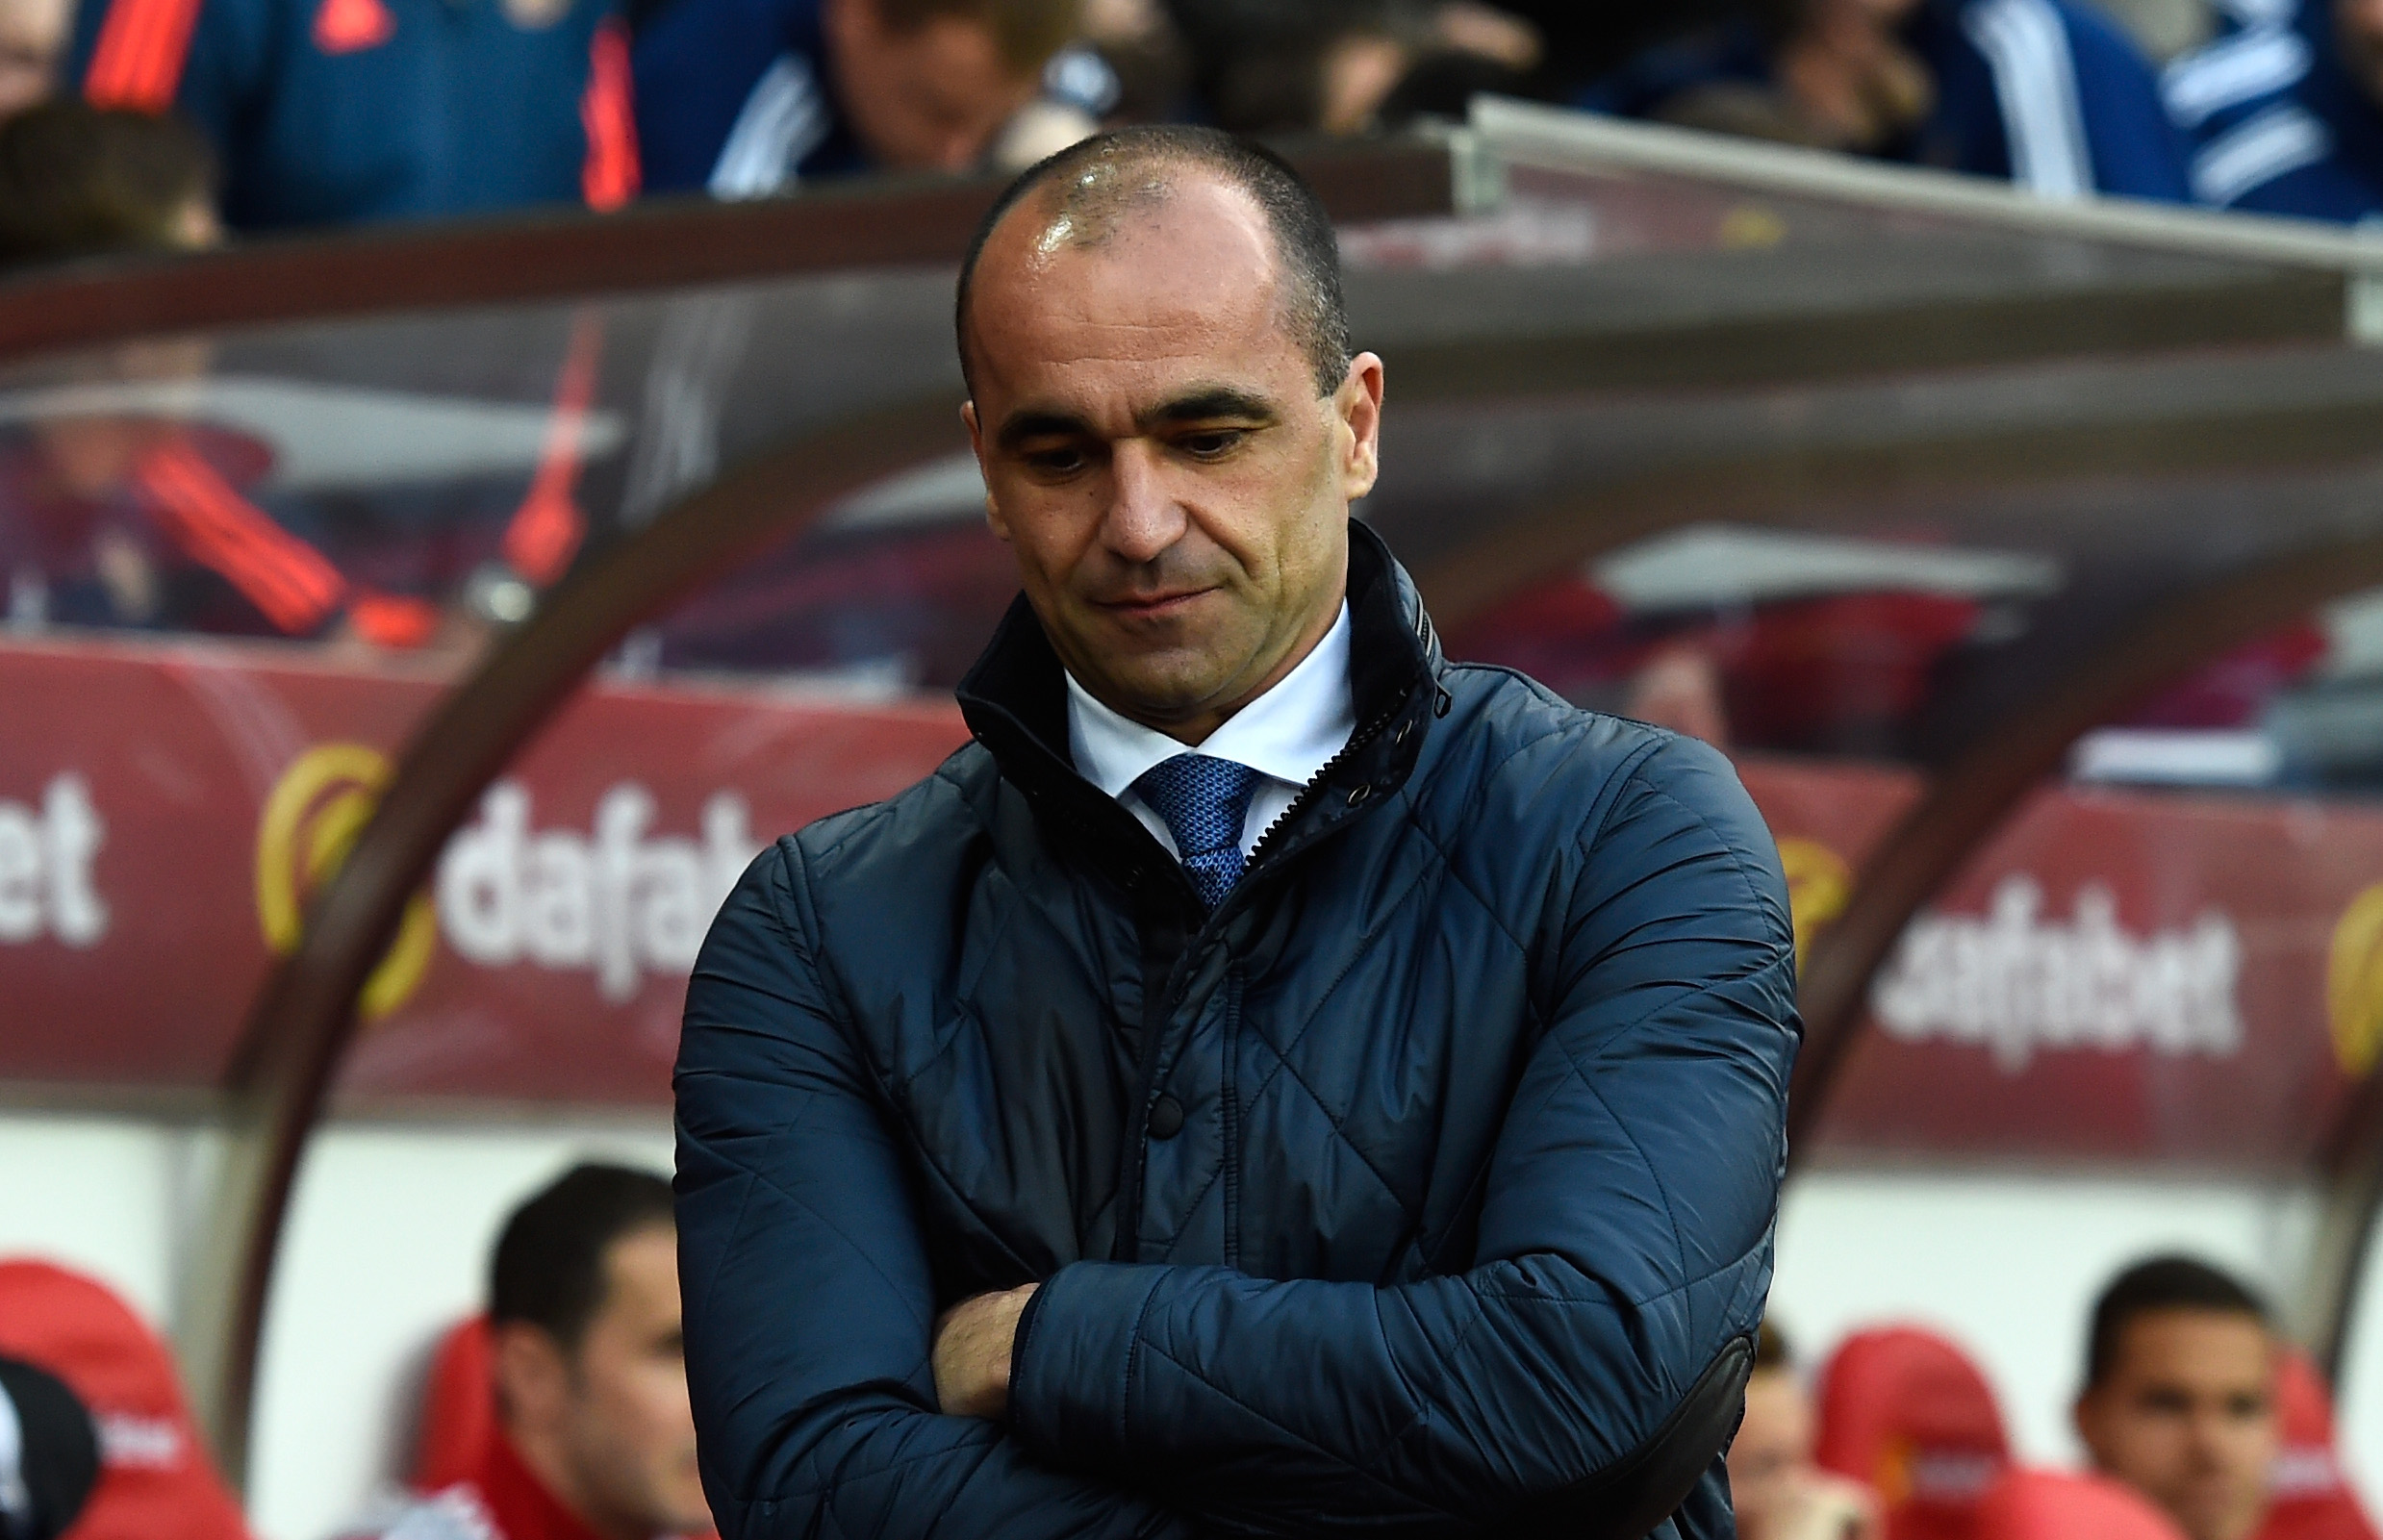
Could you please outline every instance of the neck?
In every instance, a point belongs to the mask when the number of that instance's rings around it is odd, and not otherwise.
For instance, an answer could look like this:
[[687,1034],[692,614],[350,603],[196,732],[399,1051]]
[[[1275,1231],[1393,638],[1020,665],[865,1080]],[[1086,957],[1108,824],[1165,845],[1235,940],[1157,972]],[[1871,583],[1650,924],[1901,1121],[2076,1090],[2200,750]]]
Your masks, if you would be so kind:
[[525,1428],[509,1420],[503,1425],[503,1434],[521,1463],[550,1498],[603,1540],[653,1540],[652,1531],[602,1513],[580,1478],[559,1430]]

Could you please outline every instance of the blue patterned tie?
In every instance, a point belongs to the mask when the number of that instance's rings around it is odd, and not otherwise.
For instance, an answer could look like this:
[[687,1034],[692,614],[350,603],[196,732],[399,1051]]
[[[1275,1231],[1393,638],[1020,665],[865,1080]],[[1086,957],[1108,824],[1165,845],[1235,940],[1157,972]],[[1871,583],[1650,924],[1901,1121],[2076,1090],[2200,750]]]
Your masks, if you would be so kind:
[[1259,772],[1236,762],[1186,751],[1153,766],[1133,783],[1133,789],[1165,822],[1174,839],[1186,874],[1209,910],[1215,909],[1242,874],[1246,861],[1239,841]]

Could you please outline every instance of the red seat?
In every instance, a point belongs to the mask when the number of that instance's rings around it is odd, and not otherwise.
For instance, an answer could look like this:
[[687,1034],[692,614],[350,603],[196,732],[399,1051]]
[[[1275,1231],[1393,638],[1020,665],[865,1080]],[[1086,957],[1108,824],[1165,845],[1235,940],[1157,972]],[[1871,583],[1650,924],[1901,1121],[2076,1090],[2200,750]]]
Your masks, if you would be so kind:
[[434,1492],[474,1476],[496,1426],[492,1337],[486,1316],[478,1314],[456,1325],[444,1336],[434,1353],[425,1388],[419,1435],[410,1480],[418,1492]]
[[2279,1361],[2275,1393],[2282,1446],[2273,1470],[2271,1505],[2255,1540],[2378,1540],[2377,1533],[2345,1479],[2336,1454],[2333,1408],[2329,1391],[2313,1363],[2296,1350],[2286,1350]]
[[2101,1477],[2017,1469],[2009,1471],[1976,1506],[1977,1540],[2184,1540],[2181,1531],[2159,1510],[2128,1487]]
[[[497,1435],[494,1341],[487,1316],[478,1314],[453,1325],[436,1347],[426,1380],[419,1435],[410,1480],[416,1490],[426,1495],[477,1476],[490,1441]],[[708,1530],[691,1540],[717,1540],[717,1531]]]
[[63,1380],[89,1408],[100,1434],[101,1469],[90,1500],[63,1540],[251,1540],[240,1509],[198,1439],[169,1349],[115,1295],[96,1281],[46,1263],[18,1260],[0,1262],[0,1353],[32,1363]]
[[2010,1444],[1995,1398],[1983,1374],[1958,1347],[1933,1332],[1906,1325],[1857,1332],[1838,1348],[1821,1371],[1815,1459],[1824,1468],[1873,1487],[1886,1508],[1887,1540],[1977,1540],[1978,1504],[2011,1467]]

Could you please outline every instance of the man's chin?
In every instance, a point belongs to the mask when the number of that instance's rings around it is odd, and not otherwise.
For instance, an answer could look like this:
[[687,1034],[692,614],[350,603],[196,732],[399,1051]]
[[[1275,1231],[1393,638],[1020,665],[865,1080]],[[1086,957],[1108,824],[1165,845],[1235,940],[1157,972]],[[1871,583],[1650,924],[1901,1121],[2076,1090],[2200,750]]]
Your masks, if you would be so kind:
[[1107,705],[1135,720],[1151,723],[1185,720],[1202,715],[1228,685],[1213,657],[1187,647],[1139,649],[1128,646],[1113,646],[1096,651],[1097,669],[1077,675],[1079,683]]

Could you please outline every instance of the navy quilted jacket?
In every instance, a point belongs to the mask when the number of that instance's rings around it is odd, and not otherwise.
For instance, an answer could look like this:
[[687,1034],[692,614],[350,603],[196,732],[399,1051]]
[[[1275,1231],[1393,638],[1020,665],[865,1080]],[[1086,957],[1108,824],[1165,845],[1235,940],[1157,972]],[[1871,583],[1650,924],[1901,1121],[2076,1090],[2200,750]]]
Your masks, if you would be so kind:
[[[1357,734],[1269,833],[1241,882],[1212,917],[1140,823],[1071,769],[1061,667],[1022,601],[961,690],[975,743],[893,800],[818,821],[761,856],[716,921],[691,986],[677,1073],[679,1234],[691,1380],[706,1486],[725,1540],[804,1536],[1493,1535],[1519,1502],[1588,1480],[1649,1439],[1715,1355],[1758,1323],[1768,1282],[1787,1080],[1797,1040],[1788,907],[1771,839],[1723,758],[1691,740],[1575,709],[1509,670],[1444,663],[1411,585],[1372,534],[1353,525],[1350,592]],[[938,1415],[927,1355],[937,1314],[966,1296],[1041,1279],[1019,1332],[1006,1424]],[[1662,1535],[1712,1540],[1734,1529],[1717,1466]]]

